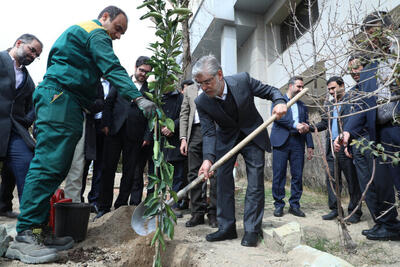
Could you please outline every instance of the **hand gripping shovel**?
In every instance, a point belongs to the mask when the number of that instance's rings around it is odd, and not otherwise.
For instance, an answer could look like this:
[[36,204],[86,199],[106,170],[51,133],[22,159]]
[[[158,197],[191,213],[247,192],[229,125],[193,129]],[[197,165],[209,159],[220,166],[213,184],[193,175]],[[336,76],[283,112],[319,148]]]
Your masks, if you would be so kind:
[[[155,231],[156,229],[156,218],[155,216],[147,218],[143,216],[146,209],[143,200],[136,208],[133,213],[131,221],[131,226],[136,233],[142,236],[145,236]],[[210,169],[210,172],[214,171],[222,165],[235,154],[237,153],[255,137],[271,124],[276,118],[276,115],[272,115],[271,117],[257,128],[249,135],[227,153],[215,163],[214,163]],[[177,193],[178,200],[182,199],[187,193],[191,189],[202,181],[205,175],[203,174],[199,176],[184,188]],[[286,104],[288,108],[296,102],[300,98],[310,89],[305,88]],[[175,202],[173,198],[171,198],[165,203],[168,205],[173,205]]]

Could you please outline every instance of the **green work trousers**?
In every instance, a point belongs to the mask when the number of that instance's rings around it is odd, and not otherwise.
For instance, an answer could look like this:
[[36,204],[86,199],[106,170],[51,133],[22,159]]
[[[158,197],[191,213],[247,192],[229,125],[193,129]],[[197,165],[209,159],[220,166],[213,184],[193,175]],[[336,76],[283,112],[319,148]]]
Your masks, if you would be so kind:
[[28,229],[45,224],[47,224],[49,218],[50,202],[51,197],[65,178],[70,168],[75,148],[82,134],[83,122],[83,115],[82,110],[76,98],[67,91],[39,86],[35,91],[33,95],[33,101],[35,106],[36,116],[36,128],[37,130],[35,154],[26,177],[20,208],[20,214],[18,218],[17,228],[17,232],[21,232]]

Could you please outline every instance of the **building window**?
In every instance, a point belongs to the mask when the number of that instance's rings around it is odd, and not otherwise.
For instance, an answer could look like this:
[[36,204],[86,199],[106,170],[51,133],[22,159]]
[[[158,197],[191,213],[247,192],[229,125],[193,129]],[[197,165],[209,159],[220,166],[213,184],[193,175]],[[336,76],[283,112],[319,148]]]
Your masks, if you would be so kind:
[[295,8],[294,14],[293,11],[294,7],[290,8],[289,6],[290,13],[284,20],[281,24],[280,31],[281,42],[281,46],[282,52],[284,51],[292,44],[303,35],[306,31],[310,29],[309,9],[311,12],[311,25],[313,25],[317,20],[319,16],[318,4],[318,0],[302,0]]

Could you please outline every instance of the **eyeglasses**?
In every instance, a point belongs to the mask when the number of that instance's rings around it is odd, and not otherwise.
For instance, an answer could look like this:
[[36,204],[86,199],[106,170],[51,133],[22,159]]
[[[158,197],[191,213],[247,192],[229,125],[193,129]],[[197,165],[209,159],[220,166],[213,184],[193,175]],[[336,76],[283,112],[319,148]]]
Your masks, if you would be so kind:
[[197,86],[201,86],[206,85],[206,86],[210,85],[213,79],[215,78],[216,74],[214,75],[210,78],[206,80],[200,82],[196,81],[195,81],[197,85]]
[[31,53],[35,55],[37,59],[38,57],[39,59],[40,53],[38,53],[36,49],[30,45],[26,43],[24,43],[26,47],[27,46]]
[[146,70],[142,68],[138,68],[139,71],[146,74],[150,72],[151,71]]

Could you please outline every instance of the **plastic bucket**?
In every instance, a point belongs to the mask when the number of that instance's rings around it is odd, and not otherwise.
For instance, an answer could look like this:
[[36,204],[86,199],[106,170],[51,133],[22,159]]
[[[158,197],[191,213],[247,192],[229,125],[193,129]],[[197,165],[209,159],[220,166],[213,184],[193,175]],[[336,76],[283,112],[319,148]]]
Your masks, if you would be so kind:
[[86,238],[89,218],[90,214],[90,204],[86,203],[71,203],[66,202],[62,203],[54,203],[55,211],[55,236],[57,237],[70,236],[77,242],[83,241]]

